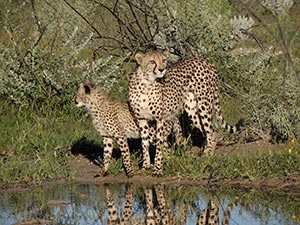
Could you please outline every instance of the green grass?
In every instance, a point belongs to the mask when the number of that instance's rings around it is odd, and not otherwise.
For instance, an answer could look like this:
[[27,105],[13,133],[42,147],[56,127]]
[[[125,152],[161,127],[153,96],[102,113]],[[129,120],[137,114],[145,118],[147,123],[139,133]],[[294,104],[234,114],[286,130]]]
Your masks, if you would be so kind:
[[74,171],[67,157],[72,146],[77,141],[83,137],[88,136],[96,140],[100,138],[92,128],[89,118],[79,111],[71,110],[64,115],[61,113],[48,111],[46,115],[38,114],[31,112],[25,110],[21,111],[13,106],[3,103],[1,107],[0,123],[2,136],[0,143],[0,184],[5,185],[20,182],[33,183],[38,184],[46,180],[58,179],[63,178],[69,180],[74,177]]
[[295,149],[291,152],[287,151],[276,151],[270,152],[264,151],[258,154],[247,154],[243,155],[239,154],[235,155],[218,155],[202,158],[182,153],[181,156],[174,156],[165,163],[165,174],[182,176],[191,178],[208,177],[212,176],[213,177],[225,179],[233,179],[239,177],[253,180],[265,177],[277,177],[289,175],[296,173],[299,174],[300,168],[299,162],[300,158],[300,150]]
[[[300,175],[300,167],[299,163],[300,159],[300,148],[298,145],[294,145],[285,151],[281,150],[263,151],[257,154],[256,153],[225,155],[220,154],[207,157],[201,157],[190,154],[186,152],[181,152],[177,153],[164,162],[164,176],[173,176],[192,179],[203,178],[212,178],[224,180],[230,180],[238,178],[250,180],[254,180],[264,178],[282,178],[287,176]],[[122,168],[122,162],[120,158],[119,160],[114,160],[110,168],[109,173],[115,175],[119,174],[124,172]],[[134,166],[138,171],[138,164],[141,160],[140,156],[134,155],[132,161]],[[150,175],[150,171],[145,171],[141,174]]]
[[[74,178],[75,172],[71,165],[68,155],[72,147],[85,137],[89,145],[85,144],[86,149],[95,145],[101,146],[101,139],[91,123],[91,118],[87,116],[86,111],[70,106],[68,111],[62,112],[49,111],[45,114],[37,113],[25,110],[19,110],[14,106],[3,103],[0,108],[1,113],[0,122],[2,137],[0,140],[0,185],[5,185],[14,184],[19,182],[33,184],[39,184],[44,181],[64,178],[70,180]],[[236,178],[244,178],[253,180],[266,177],[281,177],[295,174],[299,175],[300,167],[300,147],[294,140],[290,142],[290,147],[284,151],[263,151],[258,154],[217,155],[209,157],[200,157],[192,155],[184,151],[176,151],[176,153],[164,162],[164,174],[167,176],[175,176],[194,179],[212,177],[230,180]],[[121,158],[112,160],[109,173],[113,175],[124,174]],[[132,163],[139,174],[149,175],[151,171],[139,172],[141,161],[140,151],[131,155]]]

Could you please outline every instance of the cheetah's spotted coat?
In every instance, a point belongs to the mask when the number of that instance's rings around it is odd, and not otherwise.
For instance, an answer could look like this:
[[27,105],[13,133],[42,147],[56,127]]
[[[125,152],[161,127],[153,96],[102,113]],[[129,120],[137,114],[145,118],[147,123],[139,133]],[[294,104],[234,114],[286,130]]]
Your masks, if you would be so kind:
[[[184,59],[173,65],[167,68],[166,56],[162,53],[155,51],[150,51],[146,53],[137,53],[135,57],[138,64],[137,69],[129,81],[129,101],[135,115],[140,122],[149,119],[155,119],[157,122],[157,149],[155,157],[155,167],[154,176],[160,176],[162,173],[162,144],[166,142],[169,127],[168,124],[172,124],[182,108],[185,110],[194,124],[206,137],[206,146],[204,150],[204,154],[209,154],[213,153],[216,145],[212,124],[212,110],[214,109],[218,120],[223,128],[231,132],[236,132],[239,128],[242,120],[237,123],[236,126],[231,126],[223,119],[220,107],[218,95],[218,78],[216,68],[206,60],[201,58],[192,58]],[[140,125],[142,132],[147,133],[146,126],[144,128]]]

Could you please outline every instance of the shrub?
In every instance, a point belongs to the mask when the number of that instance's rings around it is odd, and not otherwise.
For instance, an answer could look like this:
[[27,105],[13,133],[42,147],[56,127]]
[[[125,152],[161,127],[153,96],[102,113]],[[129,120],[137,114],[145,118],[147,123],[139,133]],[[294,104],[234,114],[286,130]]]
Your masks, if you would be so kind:
[[[136,51],[154,47],[169,50],[174,60],[191,55],[201,56],[209,59],[219,69],[220,85],[222,94],[236,99],[238,105],[244,105],[237,113],[243,114],[246,119],[248,134],[264,139],[270,133],[275,141],[285,140],[298,134],[299,124],[299,92],[300,78],[297,54],[299,34],[294,31],[298,20],[296,8],[291,1],[283,1],[243,2],[195,0],[185,1],[108,1],[102,3],[98,1],[78,1],[71,3],[67,0],[62,1],[20,3],[13,1],[2,5],[1,14],[2,38],[0,46],[1,77],[0,92],[1,99],[7,99],[19,105],[37,110],[51,108],[64,109],[72,101],[74,90],[81,81],[89,80],[102,86],[111,93],[125,99],[127,92],[127,77],[133,70],[133,56]],[[242,15],[235,15],[236,8],[240,11]],[[223,104],[226,112],[226,107],[233,107]]]
[[[57,2],[53,1],[52,3],[32,3],[32,12],[30,12],[30,5],[26,2],[20,6],[14,2],[8,3],[6,14],[7,18],[4,22],[4,36],[0,46],[1,52],[0,57],[1,64],[0,77],[2,81],[0,85],[0,95],[2,99],[7,99],[10,101],[26,108],[38,109],[43,106],[56,107],[61,110],[65,104],[69,104],[73,97],[75,89],[79,83],[88,80],[99,84],[108,91],[120,83],[122,83],[120,66],[123,64],[124,58],[115,59],[112,55],[106,55],[91,61],[90,58],[92,54],[91,47],[93,33],[87,30],[86,26],[78,21],[78,16],[71,13],[70,9],[66,6],[59,10]],[[63,16],[59,13],[55,15],[55,11],[61,11],[65,15]],[[117,94],[124,91],[123,87]],[[30,16],[33,12],[34,17]],[[81,5],[85,4],[81,1]]]

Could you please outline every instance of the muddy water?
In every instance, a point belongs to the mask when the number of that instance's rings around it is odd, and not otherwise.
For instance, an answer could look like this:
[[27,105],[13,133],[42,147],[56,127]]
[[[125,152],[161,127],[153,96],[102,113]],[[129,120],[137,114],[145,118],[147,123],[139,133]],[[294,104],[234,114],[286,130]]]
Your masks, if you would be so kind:
[[179,186],[173,187],[161,185],[148,186],[144,187],[127,184],[110,184],[102,186],[78,185],[63,185],[47,189],[38,189],[14,193],[0,193],[0,224],[97,224],[131,224],[208,224],[212,222],[219,224],[252,224],[300,224],[300,194],[286,193],[277,193],[257,191],[251,189],[241,190],[225,190],[218,188],[208,189],[196,187]]

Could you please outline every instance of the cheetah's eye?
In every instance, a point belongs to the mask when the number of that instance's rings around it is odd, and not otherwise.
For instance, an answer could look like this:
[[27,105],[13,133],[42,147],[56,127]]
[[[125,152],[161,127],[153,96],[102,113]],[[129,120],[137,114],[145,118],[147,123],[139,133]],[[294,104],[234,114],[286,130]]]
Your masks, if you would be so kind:
[[151,60],[150,59],[149,64],[156,64],[155,60]]
[[164,59],[163,58],[162,63],[165,63],[166,61],[166,59]]

